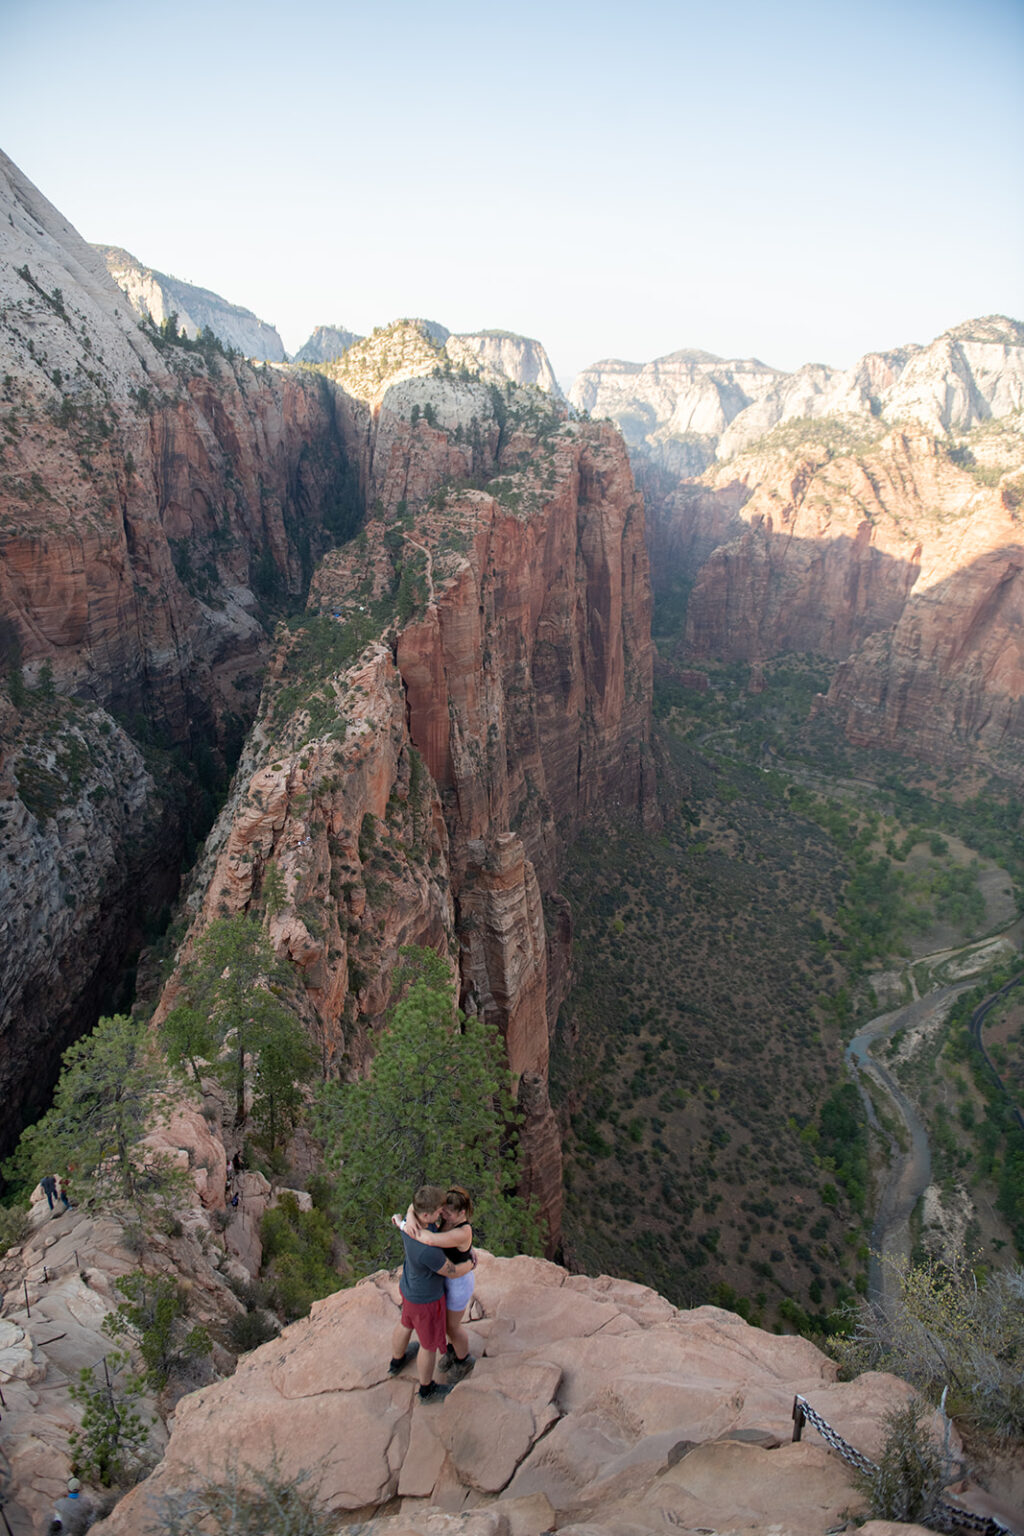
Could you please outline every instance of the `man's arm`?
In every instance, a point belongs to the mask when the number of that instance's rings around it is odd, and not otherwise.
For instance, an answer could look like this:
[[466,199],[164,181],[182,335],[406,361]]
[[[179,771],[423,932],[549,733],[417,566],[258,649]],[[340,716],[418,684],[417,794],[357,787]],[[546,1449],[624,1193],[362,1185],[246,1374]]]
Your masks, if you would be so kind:
[[444,1278],[458,1278],[467,1274],[476,1267],[477,1259],[471,1249],[469,1257],[465,1261],[455,1264],[450,1260],[446,1260],[444,1265],[436,1272]]

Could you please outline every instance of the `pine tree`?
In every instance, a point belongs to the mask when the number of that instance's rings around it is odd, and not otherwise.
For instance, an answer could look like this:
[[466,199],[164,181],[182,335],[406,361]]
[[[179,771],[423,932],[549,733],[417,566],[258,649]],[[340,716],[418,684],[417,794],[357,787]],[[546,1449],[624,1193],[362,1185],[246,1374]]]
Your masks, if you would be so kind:
[[302,1100],[297,1085],[309,1080],[315,1068],[315,1053],[299,1019],[282,998],[291,979],[287,966],[276,957],[272,945],[255,918],[243,913],[214,921],[196,942],[194,957],[184,970],[184,999],[166,1018],[162,1031],[171,1060],[188,1060],[198,1080],[200,1058],[210,1062],[230,1039],[231,1053],[227,1071],[236,1096],[236,1125],[245,1121],[246,1058],[255,1061],[254,1113],[265,1127],[273,1147],[281,1131],[294,1123]]
[[92,1034],[75,1043],[64,1053],[63,1066],[50,1110],[24,1133],[9,1166],[13,1177],[32,1179],[57,1170],[70,1181],[72,1200],[91,1199],[102,1206],[144,1218],[155,1199],[172,1197],[183,1181],[176,1170],[141,1142],[158,1118],[158,1095],[166,1083],[166,1069],[145,1025],[121,1014],[100,1019]]
[[319,1124],[329,1165],[336,1169],[335,1214],[354,1270],[365,1273],[394,1262],[397,1256],[391,1212],[404,1212],[415,1189],[421,1184],[454,1181],[469,1189],[475,1202],[474,1231],[491,1251],[540,1251],[536,1214],[515,1193],[519,1172],[514,1110],[503,1047],[498,1033],[478,1016],[466,1016],[456,1009],[451,974],[445,961],[429,950],[404,949],[406,990],[392,1009],[367,1078],[356,1083],[326,1083],[319,1093]]

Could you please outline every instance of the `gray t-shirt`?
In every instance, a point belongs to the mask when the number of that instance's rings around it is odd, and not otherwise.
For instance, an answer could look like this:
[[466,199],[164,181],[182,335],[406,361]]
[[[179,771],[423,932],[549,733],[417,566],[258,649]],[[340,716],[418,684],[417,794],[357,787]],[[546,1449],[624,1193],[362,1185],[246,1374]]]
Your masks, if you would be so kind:
[[401,1235],[405,1252],[405,1258],[400,1285],[401,1294],[410,1302],[420,1304],[434,1301],[445,1295],[444,1279],[437,1273],[447,1263],[443,1250],[422,1243],[403,1231]]
[[57,1500],[50,1528],[51,1536],[81,1536],[88,1531],[93,1522],[94,1511],[90,1500],[66,1495]]

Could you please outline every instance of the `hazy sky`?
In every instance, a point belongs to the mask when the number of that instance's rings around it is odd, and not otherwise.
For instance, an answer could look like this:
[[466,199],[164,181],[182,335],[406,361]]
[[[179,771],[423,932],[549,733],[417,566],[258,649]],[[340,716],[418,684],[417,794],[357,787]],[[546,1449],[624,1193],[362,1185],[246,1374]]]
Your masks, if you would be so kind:
[[1020,0],[781,0],[510,3],[386,0],[149,0],[0,0],[0,145],[89,240],[123,245],[145,263],[214,290],[276,324],[291,351],[321,322],[363,331],[401,315],[427,315],[456,331],[497,326],[540,337],[563,381],[589,362],[612,355],[642,361],[685,346],[792,367],[809,360],[848,365],[865,351],[932,337],[967,317],[1000,311],[1024,319],[1024,3]]

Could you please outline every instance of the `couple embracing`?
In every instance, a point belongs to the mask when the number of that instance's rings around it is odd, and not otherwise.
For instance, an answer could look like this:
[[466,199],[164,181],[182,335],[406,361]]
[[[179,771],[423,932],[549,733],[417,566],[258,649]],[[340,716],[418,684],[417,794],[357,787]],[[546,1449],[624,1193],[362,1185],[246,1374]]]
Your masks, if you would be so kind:
[[474,1363],[462,1321],[474,1288],[476,1259],[472,1251],[471,1201],[466,1189],[453,1185],[446,1189],[426,1184],[417,1190],[405,1219],[391,1218],[401,1231],[405,1255],[400,1285],[402,1300],[401,1320],[394,1330],[389,1371],[394,1376],[403,1369],[412,1332],[416,1332],[420,1347],[416,1358],[420,1400],[429,1401],[443,1398],[450,1389],[433,1381],[437,1351],[445,1350],[440,1369],[448,1372],[452,1386],[472,1369]]

